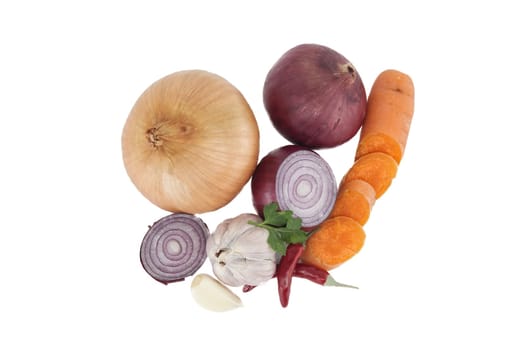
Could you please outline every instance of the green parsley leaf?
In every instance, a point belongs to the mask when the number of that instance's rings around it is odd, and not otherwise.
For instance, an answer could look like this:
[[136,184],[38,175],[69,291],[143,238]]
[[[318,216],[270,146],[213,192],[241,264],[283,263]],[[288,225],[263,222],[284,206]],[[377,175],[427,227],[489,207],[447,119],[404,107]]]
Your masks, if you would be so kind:
[[264,219],[266,224],[272,226],[279,227],[286,226],[288,221],[292,216],[292,211],[279,211],[277,203],[274,202],[264,207]]
[[287,246],[292,243],[305,243],[307,239],[308,235],[305,231],[301,230],[302,222],[301,218],[295,217],[292,211],[288,210],[279,210],[278,203],[272,202],[265,206],[263,210],[264,217],[262,222],[257,223],[251,221],[250,224],[269,230],[269,236],[267,241],[271,248],[281,255],[285,255]]
[[281,238],[279,234],[276,230],[271,228],[267,228],[269,232],[269,236],[267,240],[268,243],[271,248],[279,254],[281,255],[285,255],[286,253],[287,245]]
[[278,210],[278,205],[276,202],[272,202],[264,207],[263,212],[265,220],[266,219],[270,218],[275,215],[275,214]]
[[300,230],[301,228],[302,222],[301,218],[296,217],[292,217],[287,221],[286,226],[286,228],[292,230]]

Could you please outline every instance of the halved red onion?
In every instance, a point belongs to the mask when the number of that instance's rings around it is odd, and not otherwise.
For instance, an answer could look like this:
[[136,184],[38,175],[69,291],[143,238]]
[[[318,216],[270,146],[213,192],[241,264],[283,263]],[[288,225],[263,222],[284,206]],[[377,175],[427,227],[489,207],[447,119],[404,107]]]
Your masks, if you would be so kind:
[[206,240],[210,234],[207,226],[202,220],[194,215],[179,213],[175,213],[164,217],[154,223],[149,229],[143,239],[140,249],[140,259],[143,267],[148,274],[156,280],[165,284],[182,280],[194,274],[204,263],[206,259]]
[[251,181],[252,197],[254,206],[259,215],[262,216],[264,206],[272,202],[276,202],[281,210],[290,210],[298,217],[302,219],[303,229],[310,229],[316,227],[328,217],[336,199],[337,185],[333,171],[327,162],[317,153],[309,148],[296,145],[286,145],[272,151],[261,159],[254,173]]

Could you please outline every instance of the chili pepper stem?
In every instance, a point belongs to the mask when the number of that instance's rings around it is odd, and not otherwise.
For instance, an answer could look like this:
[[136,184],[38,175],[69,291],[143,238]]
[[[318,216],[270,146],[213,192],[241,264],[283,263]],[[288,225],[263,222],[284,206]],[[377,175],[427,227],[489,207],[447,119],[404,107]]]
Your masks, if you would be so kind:
[[337,281],[330,275],[328,275],[325,284],[324,282],[324,286],[328,286],[343,287],[358,289],[359,289],[358,287],[351,285],[341,283]]

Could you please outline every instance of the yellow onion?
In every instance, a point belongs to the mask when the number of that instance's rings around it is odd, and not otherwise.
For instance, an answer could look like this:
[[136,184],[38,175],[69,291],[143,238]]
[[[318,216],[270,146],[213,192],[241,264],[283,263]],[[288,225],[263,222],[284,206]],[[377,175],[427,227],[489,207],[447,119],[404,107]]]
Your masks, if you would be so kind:
[[200,213],[216,210],[228,204],[242,189],[249,180],[257,164],[259,152],[259,129],[254,115],[249,105],[239,90],[225,79],[213,73],[200,70],[185,70],[168,75],[155,82],[145,90],[135,103],[125,123],[122,134],[122,154],[127,173],[135,186],[150,201],[162,209],[173,212]]

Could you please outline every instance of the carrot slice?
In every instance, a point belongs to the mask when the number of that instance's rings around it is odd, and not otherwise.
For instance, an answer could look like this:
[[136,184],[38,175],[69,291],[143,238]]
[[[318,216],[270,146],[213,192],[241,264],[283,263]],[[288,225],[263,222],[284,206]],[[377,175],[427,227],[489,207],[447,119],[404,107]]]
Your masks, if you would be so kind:
[[376,199],[376,193],[374,188],[369,183],[359,179],[354,179],[341,184],[332,210],[329,217],[344,216],[352,218],[363,226],[368,221],[371,211]]
[[356,161],[344,177],[342,181],[342,187],[347,182],[358,179],[369,183],[374,189],[376,193],[376,199],[380,198],[385,192],[388,189],[396,175],[398,168],[398,163],[390,156],[384,153],[379,152],[375,152],[363,156]]
[[368,96],[367,109],[366,115],[360,133],[355,159],[356,160],[367,154],[375,152],[382,152],[387,154],[394,158],[399,164],[404,152],[414,112],[414,86],[411,78],[407,75],[396,70],[386,70],[379,74],[374,83]]
[[301,257],[302,262],[313,265],[326,270],[330,270],[339,266],[351,258],[360,251],[364,244],[365,238],[365,233],[361,225],[356,221],[348,217],[342,216],[337,216],[325,220],[311,236],[307,240],[304,251]]

